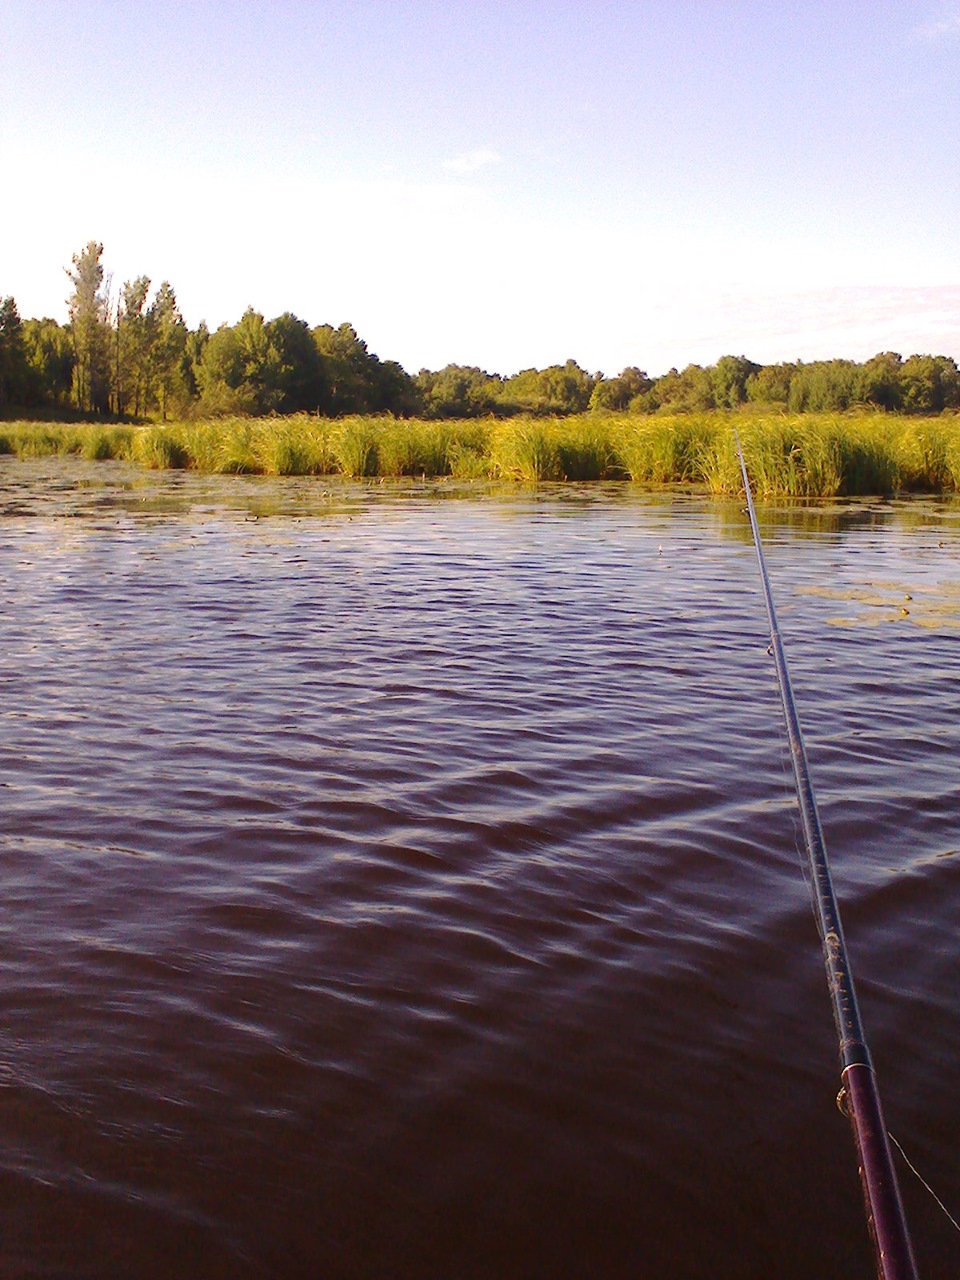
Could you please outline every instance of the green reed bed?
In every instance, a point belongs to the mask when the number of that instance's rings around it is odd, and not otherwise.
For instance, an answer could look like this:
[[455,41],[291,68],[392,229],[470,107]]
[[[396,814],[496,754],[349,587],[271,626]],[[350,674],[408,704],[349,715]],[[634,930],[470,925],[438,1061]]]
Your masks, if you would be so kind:
[[607,418],[617,454],[626,474],[631,480],[646,485],[701,484],[722,437],[732,435],[727,416],[714,414],[637,415],[633,414],[611,415]]
[[316,475],[340,470],[331,443],[332,425],[329,421],[304,415],[288,418],[255,419],[244,417],[226,417],[213,420],[153,425],[137,429],[130,455],[134,461],[153,468],[178,468],[224,474]]
[[701,486],[718,495],[738,495],[742,486],[734,435],[738,431],[755,491],[759,497],[823,497],[894,493],[902,491],[953,492],[960,490],[960,414],[911,418],[879,412],[791,415],[748,411],[663,415],[590,413],[560,418],[522,416],[506,419],[427,421],[368,415],[328,420],[307,414],[259,419],[240,417],[144,425],[0,423],[0,452],[26,458],[68,453],[91,460],[120,459],[157,469],[190,469],[209,473],[289,475],[341,474],[350,478],[449,476],[462,480],[502,479],[530,483],[627,479],[646,486]]
[[[867,412],[841,415],[746,416],[736,423],[754,489],[762,496],[820,497],[892,494],[903,491],[950,492],[960,490],[960,417],[954,414],[922,419]],[[714,493],[738,493],[742,483],[731,430],[720,434],[703,470],[703,480]]]

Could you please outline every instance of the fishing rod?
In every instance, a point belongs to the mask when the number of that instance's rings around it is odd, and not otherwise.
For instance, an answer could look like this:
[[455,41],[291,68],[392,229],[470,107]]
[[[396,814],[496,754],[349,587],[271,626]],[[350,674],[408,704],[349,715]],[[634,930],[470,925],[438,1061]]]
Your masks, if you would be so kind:
[[778,626],[745,462],[739,439],[735,432],[736,447],[742,473],[749,518],[757,554],[771,636],[771,646],[784,713],[800,809],[810,875],[809,886],[823,950],[825,968],[839,1043],[842,1088],[837,1102],[851,1122],[858,1154],[869,1229],[876,1254],[878,1280],[917,1280],[917,1272],[881,1106],[878,1089],[856,999],[853,975],[847,952],[799,722]]

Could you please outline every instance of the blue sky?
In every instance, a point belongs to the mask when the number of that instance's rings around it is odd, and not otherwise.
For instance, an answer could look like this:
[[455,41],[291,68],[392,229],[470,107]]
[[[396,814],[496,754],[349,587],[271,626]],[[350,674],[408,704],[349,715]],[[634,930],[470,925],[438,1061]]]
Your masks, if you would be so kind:
[[762,360],[870,355],[881,349],[960,353],[960,0],[887,3],[619,3],[489,2],[153,3],[3,0],[0,10],[0,170],[4,175],[0,294],[13,293],[23,315],[66,316],[64,267],[89,238],[102,240],[115,287],[140,273],[172,281],[189,324],[235,322],[248,304],[271,316],[288,309],[312,323],[351,321],[375,352],[415,370],[458,361],[506,373],[574,358],[593,372],[637,364],[653,373],[734,352]]

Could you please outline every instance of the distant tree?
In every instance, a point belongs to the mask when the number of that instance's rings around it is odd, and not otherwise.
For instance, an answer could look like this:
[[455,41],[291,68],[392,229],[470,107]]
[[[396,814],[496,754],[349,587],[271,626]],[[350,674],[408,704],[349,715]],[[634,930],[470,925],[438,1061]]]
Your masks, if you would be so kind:
[[541,372],[540,385],[548,401],[558,406],[561,412],[582,412],[588,408],[596,379],[581,368],[574,359],[568,359],[563,366],[551,366]]
[[790,383],[789,408],[794,411],[820,411],[845,410],[860,401],[862,389],[861,366],[850,360],[832,360],[798,364]]
[[27,394],[27,366],[21,320],[14,298],[9,295],[0,301],[0,413],[13,403],[24,404]]
[[200,392],[199,411],[206,414],[233,413],[254,413],[258,408],[255,396],[245,381],[245,366],[244,353],[234,327],[223,324],[203,342],[199,366],[195,366]]
[[907,412],[935,413],[947,408],[957,407],[960,402],[960,371],[952,358],[940,356],[922,355],[911,355],[901,366],[899,372],[902,406]]
[[321,361],[326,387],[325,400],[322,406],[324,413],[331,414],[361,412],[366,406],[366,380],[367,348],[351,325],[345,323],[335,328],[327,323],[311,329],[311,335]]
[[81,252],[72,256],[73,270],[65,269],[74,289],[67,300],[75,350],[74,393],[78,408],[84,412],[106,413],[109,408],[110,374],[109,368],[110,342],[108,293],[104,287],[104,272],[101,260],[104,245],[91,240]]
[[309,327],[290,311],[268,322],[250,307],[235,327],[223,326],[212,335],[188,336],[184,359],[200,392],[200,412],[293,412],[307,409],[333,415],[356,412],[414,413],[420,408],[420,397],[413,381],[397,362],[380,362],[350,325]]
[[786,406],[789,401],[791,380],[797,368],[795,364],[783,363],[760,367],[747,378],[745,386],[747,401],[754,403]]
[[579,366],[572,358],[563,365],[550,366],[542,370],[526,369],[506,380],[503,390],[503,399],[514,408],[533,413],[562,414],[581,412],[588,407],[596,380]]
[[653,389],[643,398],[649,409],[661,409],[674,412],[706,411],[715,407],[713,382],[710,370],[692,363],[679,372],[675,367],[654,381]]
[[130,410],[138,417],[146,411],[150,377],[150,360],[152,340],[148,318],[145,312],[146,301],[150,286],[150,277],[142,276],[123,284],[117,316],[117,349],[116,398],[118,414]]
[[717,408],[736,408],[747,400],[747,392],[746,388],[748,379],[760,371],[761,366],[741,356],[725,355],[709,370],[714,403]]
[[451,364],[438,371],[421,370],[414,380],[422,402],[424,414],[430,418],[470,418],[497,413],[501,408],[501,398],[504,380],[477,367]]
[[205,350],[210,334],[205,321],[201,321],[196,330],[187,330],[182,366],[185,384],[189,395],[194,399],[198,398],[200,393],[200,372]]
[[320,355],[307,323],[289,311],[266,323],[266,335],[273,357],[271,363],[273,384],[271,391],[274,406],[279,412],[288,413],[304,410],[317,410],[329,394]]
[[147,328],[150,343],[149,358],[149,387],[151,396],[164,420],[172,397],[184,399],[187,388],[183,372],[187,330],[179,310],[174,289],[169,282],[163,281],[147,311]]
[[864,364],[861,369],[857,399],[862,402],[875,405],[886,410],[900,409],[902,402],[901,373],[902,358],[899,353],[883,352],[875,356]]
[[939,369],[940,394],[943,398],[943,409],[960,408],[960,369],[953,358],[944,356],[933,357]]
[[381,361],[374,355],[373,378],[375,386],[375,405],[378,411],[391,413],[399,417],[410,417],[418,415],[423,412],[423,401],[416,382],[397,361]]
[[243,380],[244,368],[240,345],[237,339],[234,327],[223,323],[214,333],[209,335],[202,352],[202,364],[201,387],[205,395],[218,382],[232,388],[239,387]]
[[24,320],[22,324],[22,339],[27,369],[26,400],[28,404],[61,409],[68,403],[73,383],[73,372],[76,358],[73,339],[69,329],[50,318]]
[[596,380],[588,406],[592,409],[601,409],[621,411],[626,409],[639,397],[650,391],[654,384],[645,372],[636,367],[627,367],[616,377]]
[[242,370],[242,382],[253,397],[257,413],[263,413],[276,409],[278,400],[277,379],[279,362],[276,351],[271,346],[270,337],[263,314],[248,306],[234,329]]
[[378,398],[376,366],[380,364],[377,357],[369,353],[366,342],[360,339],[352,325],[344,323],[336,328],[330,325],[320,325],[312,330],[312,336],[321,357],[328,390],[324,411],[331,414],[341,414],[371,411],[376,407]]

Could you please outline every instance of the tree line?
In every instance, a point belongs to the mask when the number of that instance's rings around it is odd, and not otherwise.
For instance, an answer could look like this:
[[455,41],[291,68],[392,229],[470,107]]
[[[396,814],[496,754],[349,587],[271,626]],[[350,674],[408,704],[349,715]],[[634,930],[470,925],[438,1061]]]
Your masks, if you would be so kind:
[[960,407],[960,371],[951,357],[883,352],[862,363],[842,359],[763,365],[729,354],[710,366],[690,365],[653,379],[636,366],[611,377],[587,372],[574,361],[504,377],[475,367],[455,365],[410,376],[396,361],[382,361],[348,324],[314,326],[288,312],[269,320],[249,307],[237,323],[210,332],[204,322],[191,331],[183,320],[172,285],[164,280],[154,291],[147,275],[125,282],[114,298],[102,261],[103,245],[92,240],[71,259],[67,325],[49,318],[21,319],[13,296],[0,298],[0,416],[20,412],[125,418],[314,412],[331,417],[355,413],[388,413],[403,417],[463,418],[531,413],[564,415],[594,409],[645,413],[706,411],[755,404],[799,412],[844,410],[862,405],[903,412],[932,413]]

